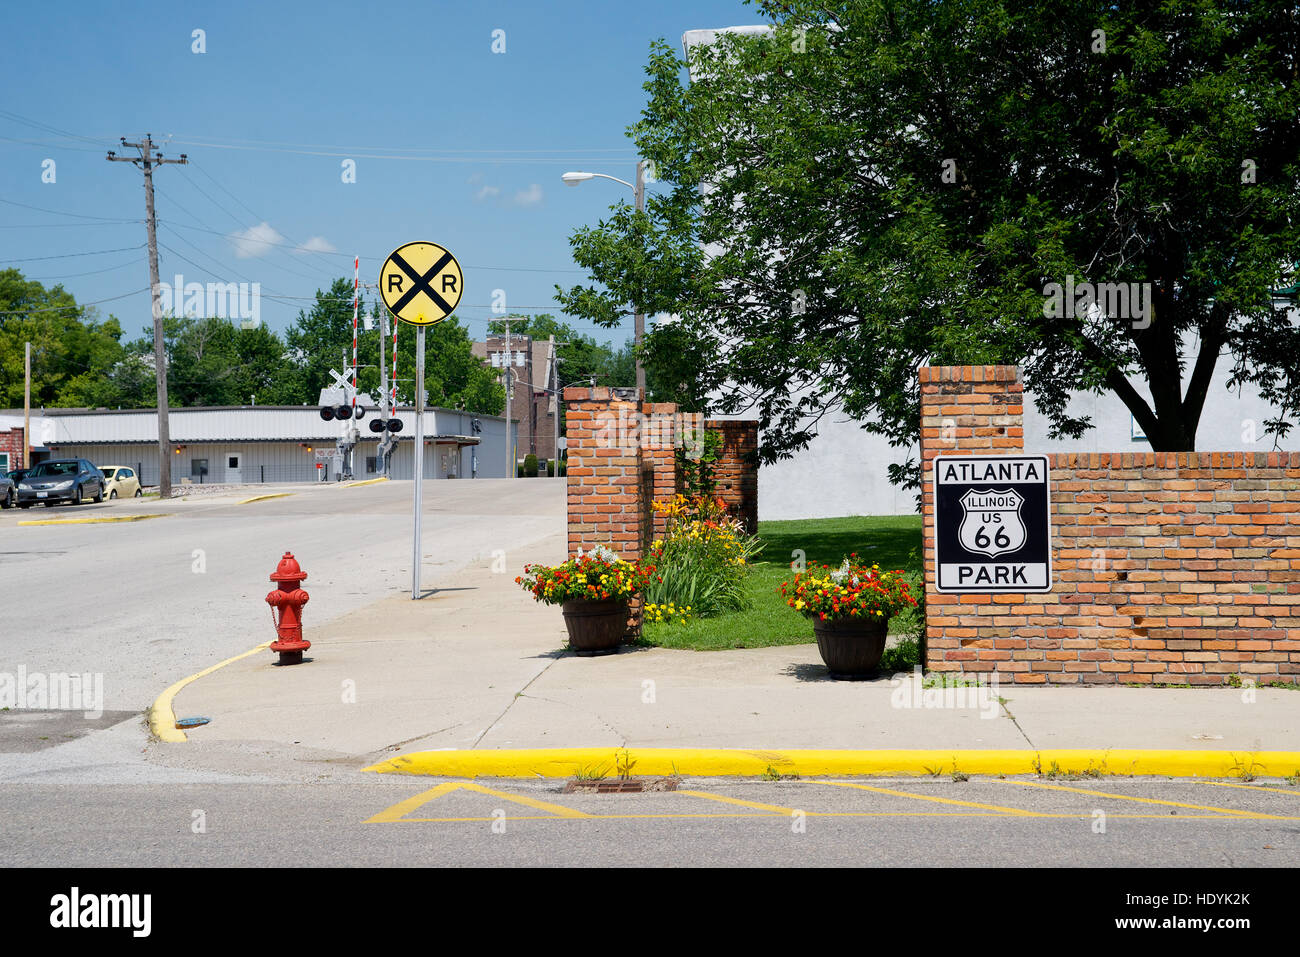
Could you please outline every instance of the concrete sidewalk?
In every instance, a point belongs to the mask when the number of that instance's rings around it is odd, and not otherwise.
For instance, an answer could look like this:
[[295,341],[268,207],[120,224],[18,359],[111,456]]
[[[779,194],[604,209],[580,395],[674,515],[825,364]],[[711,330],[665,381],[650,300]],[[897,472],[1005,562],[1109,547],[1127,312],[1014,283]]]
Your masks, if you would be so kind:
[[[628,647],[615,656],[580,658],[565,652],[565,631],[559,608],[537,605],[513,581],[525,562],[563,560],[565,539],[556,536],[510,554],[505,574],[480,563],[433,583],[435,592],[418,603],[402,595],[374,603],[316,629],[306,609],[307,663],[282,669],[271,652],[261,651],[231,663],[181,689],[174,700],[175,715],[211,717],[211,724],[189,734],[193,759],[230,749],[300,755],[361,765],[419,751],[556,748],[897,749],[951,750],[1132,749],[1257,752],[1300,751],[1300,691],[1258,689],[1002,688],[923,691],[912,675],[850,683],[829,680],[814,644],[721,652],[694,652]],[[249,635],[249,648],[269,638],[269,634]]]

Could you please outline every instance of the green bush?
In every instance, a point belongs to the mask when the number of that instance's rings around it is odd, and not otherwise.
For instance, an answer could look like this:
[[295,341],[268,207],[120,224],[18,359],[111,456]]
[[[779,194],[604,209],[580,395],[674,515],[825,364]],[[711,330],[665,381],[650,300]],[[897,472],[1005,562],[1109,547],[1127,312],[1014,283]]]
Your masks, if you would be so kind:
[[523,474],[527,477],[538,477],[538,460],[535,454],[530,453],[525,457],[523,467]]
[[567,469],[567,464],[565,460],[560,460],[558,464],[558,476],[565,476]]

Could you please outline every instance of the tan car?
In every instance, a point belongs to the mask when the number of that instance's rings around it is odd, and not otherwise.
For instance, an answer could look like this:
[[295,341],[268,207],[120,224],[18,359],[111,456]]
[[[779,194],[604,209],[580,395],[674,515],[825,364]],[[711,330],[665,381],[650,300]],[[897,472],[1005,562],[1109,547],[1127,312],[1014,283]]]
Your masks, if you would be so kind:
[[142,490],[134,468],[119,466],[103,466],[99,468],[105,479],[104,488],[105,496],[110,499],[116,499],[120,497],[142,497]]

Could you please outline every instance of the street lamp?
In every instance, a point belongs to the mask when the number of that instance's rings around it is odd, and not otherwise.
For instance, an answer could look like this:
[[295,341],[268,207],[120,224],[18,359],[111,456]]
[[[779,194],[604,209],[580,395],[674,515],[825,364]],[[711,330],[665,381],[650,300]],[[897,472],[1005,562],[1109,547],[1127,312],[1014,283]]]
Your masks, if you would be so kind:
[[[581,183],[594,178],[605,178],[621,184],[633,190],[636,212],[644,213],[644,192],[647,163],[643,160],[637,161],[635,184],[606,174],[581,171],[572,171],[563,173],[561,179],[567,186],[576,187]],[[642,364],[641,353],[644,331],[644,314],[638,311],[634,317],[635,364],[636,386],[640,398],[645,399],[645,372]]]

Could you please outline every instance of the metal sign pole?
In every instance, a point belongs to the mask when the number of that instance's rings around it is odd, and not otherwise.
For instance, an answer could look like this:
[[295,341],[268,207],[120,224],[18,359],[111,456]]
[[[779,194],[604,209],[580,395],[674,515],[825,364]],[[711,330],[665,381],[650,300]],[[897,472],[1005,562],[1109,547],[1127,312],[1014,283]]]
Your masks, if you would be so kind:
[[422,557],[421,542],[423,461],[424,430],[423,425],[424,397],[425,326],[416,326],[415,424],[414,443],[414,530],[412,584],[412,600],[420,599],[420,574]]

